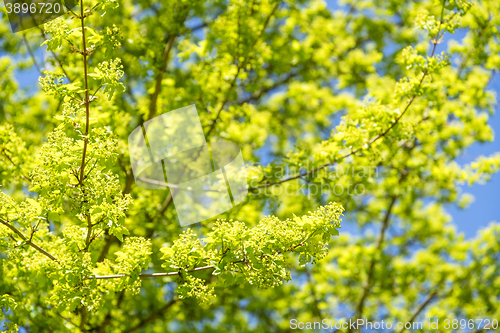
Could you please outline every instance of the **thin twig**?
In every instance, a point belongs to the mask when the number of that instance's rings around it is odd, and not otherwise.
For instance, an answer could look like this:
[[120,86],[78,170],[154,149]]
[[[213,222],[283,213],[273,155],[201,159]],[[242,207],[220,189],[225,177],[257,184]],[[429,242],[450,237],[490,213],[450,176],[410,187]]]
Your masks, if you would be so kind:
[[[156,277],[175,276],[180,275],[179,271],[178,271],[173,272],[151,273],[147,273],[139,274],[139,277],[143,278],[150,277]],[[129,274],[118,274],[114,275],[101,275],[91,276],[87,278],[89,279],[112,279],[125,277],[129,277],[131,275]],[[216,267],[213,265],[207,265],[209,266],[198,267],[191,270],[187,270],[188,273],[193,272],[211,269],[213,269]],[[240,260],[234,261],[231,263],[237,263],[244,262],[244,258]]]
[[299,75],[301,71],[298,71],[293,73],[289,73],[285,78],[280,81],[276,82],[271,85],[264,88],[263,88],[257,92],[254,93],[250,96],[236,101],[234,105],[242,105],[246,103],[260,99],[264,94],[281,86],[289,82],[294,78]]
[[36,60],[32,51],[26,38],[26,34],[24,32],[23,35],[23,39],[29,54],[34,64],[34,65],[39,73],[41,74],[41,70]]
[[[215,126],[225,106],[229,100],[230,94],[233,89],[235,85],[240,72],[246,65],[250,57],[250,51],[245,57],[243,61],[238,65],[236,74],[235,74],[233,79],[228,90],[227,91],[226,96],[218,110],[215,118],[213,119],[208,131],[205,135],[205,137],[209,137],[212,132],[215,128]],[[271,12],[266,19],[262,28],[255,40],[251,45],[250,49],[254,49],[254,48],[260,39],[263,35],[272,17],[278,8],[281,3],[282,2],[278,2],[273,8]]]
[[[152,273],[144,273],[137,275],[142,278],[155,277],[176,276],[180,275],[181,271],[176,271],[172,272]],[[113,275],[102,275],[90,276],[86,279],[112,279],[125,277],[129,277],[131,274],[115,274]],[[297,244],[291,247],[284,252],[294,252],[296,248],[300,247],[305,245],[306,241],[310,239],[318,230],[318,229],[311,233],[304,239]],[[204,266],[195,268],[190,270],[185,270],[182,272],[193,272],[211,269],[213,269],[216,267],[213,265]],[[241,259],[237,260],[231,262],[233,263],[241,263],[246,262],[246,259]],[[279,249],[276,253],[283,253]]]
[[319,301],[314,283],[313,278],[310,271],[309,271],[307,267],[306,268],[306,273],[310,287],[312,296],[313,297],[314,307],[317,314],[321,322],[322,320],[323,322],[323,318],[319,305]]
[[[140,176],[137,180],[148,184],[171,188],[171,189],[175,189],[183,191],[192,191],[194,190],[190,187],[183,187],[177,184],[163,182],[152,179],[141,177]],[[210,189],[203,189],[203,192],[227,193],[227,191],[222,191]]]
[[177,301],[180,301],[176,298],[174,298],[149,317],[145,319],[141,320],[141,322],[137,325],[132,328],[125,331],[124,333],[132,333],[137,331],[156,320],[157,319],[170,309]]
[[[2,149],[2,153],[11,163],[11,164],[15,166],[16,168],[21,169],[19,165],[17,165],[9,155],[5,152],[8,149],[4,148]],[[20,171],[20,176],[25,180],[29,182],[33,181],[30,178],[26,176]]]
[[[73,82],[72,78],[70,77],[65,69],[63,64],[59,57],[57,56],[55,52],[51,50],[50,52],[58,64],[62,71],[66,77],[70,82]],[[37,25],[37,26],[41,33],[44,40],[47,41],[47,39],[46,35],[44,31],[40,25]]]
[[[428,296],[424,301],[417,309],[412,315],[410,319],[404,322],[408,322],[413,323],[416,318],[425,308],[437,295],[438,293],[437,289],[430,294]],[[406,329],[404,326],[399,332],[400,333],[404,333]]]
[[36,250],[49,258],[54,261],[59,263],[59,261],[52,255],[48,252],[32,242],[32,241],[22,234],[22,232],[20,231],[8,221],[3,219],[4,218],[0,218],[0,223],[4,225],[15,233],[28,245],[32,247]]
[[[360,298],[357,305],[356,310],[356,318],[361,318],[364,308],[365,302],[370,290],[377,260],[376,259],[376,255],[373,255],[370,262],[367,279],[365,281],[363,285],[363,290]],[[375,247],[376,251],[380,251],[384,242],[385,237],[385,233],[387,229],[394,205],[398,197],[394,196],[391,199],[389,206],[387,210],[384,218],[382,227],[379,234]]]
[[440,17],[440,23],[439,21],[438,31],[435,38],[432,41],[434,45],[433,46],[432,52],[430,57],[433,57],[434,54],[437,46],[439,43],[440,36],[442,24],[444,23],[444,14],[445,4],[447,0],[443,0]]
[[154,116],[156,112],[157,104],[158,97],[161,91],[162,85],[163,76],[166,71],[168,61],[170,53],[172,49],[175,39],[178,34],[172,34],[169,38],[166,45],[162,58],[162,62],[159,73],[158,73],[155,84],[155,88],[154,92],[152,96],[147,120],[151,120]]

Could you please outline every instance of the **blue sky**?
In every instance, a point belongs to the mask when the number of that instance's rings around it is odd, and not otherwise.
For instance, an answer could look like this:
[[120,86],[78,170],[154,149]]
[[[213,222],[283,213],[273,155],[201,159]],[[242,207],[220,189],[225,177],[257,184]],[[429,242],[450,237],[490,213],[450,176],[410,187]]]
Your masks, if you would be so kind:
[[[466,186],[462,186],[463,191],[474,195],[475,201],[470,205],[468,209],[461,210],[451,205],[448,210],[451,214],[459,230],[464,231],[468,237],[475,235],[480,228],[486,226],[492,221],[500,222],[500,176],[497,172],[492,178],[491,181],[483,185],[477,184],[470,187]],[[496,134],[493,142],[485,144],[474,144],[456,161],[461,164],[465,164],[471,162],[479,156],[484,155],[488,156],[496,152],[500,151],[500,140],[498,136],[500,132],[500,120],[499,109],[497,106],[495,114],[490,120],[490,124]],[[500,74],[497,74],[488,87],[498,93],[500,90]]]

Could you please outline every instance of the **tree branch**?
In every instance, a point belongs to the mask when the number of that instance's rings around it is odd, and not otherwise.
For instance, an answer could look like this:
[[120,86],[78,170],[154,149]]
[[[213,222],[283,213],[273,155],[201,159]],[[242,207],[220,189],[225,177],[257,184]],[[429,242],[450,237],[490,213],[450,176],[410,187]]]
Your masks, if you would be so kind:
[[[139,274],[139,277],[143,278],[150,277],[159,277],[172,276],[176,276],[180,274],[178,270],[174,272],[153,273],[149,274],[147,273]],[[99,275],[88,277],[88,279],[112,279],[126,277],[130,276],[130,274],[118,274],[114,275]],[[198,267],[191,270],[184,271],[189,273],[194,272],[211,269],[213,269],[216,267],[213,265],[207,265],[209,266]],[[236,263],[245,262],[245,258],[240,260],[234,261],[231,263]]]
[[[410,319],[405,322],[414,322],[414,321],[418,315],[422,312],[429,303],[437,296],[438,292],[436,289],[435,291],[428,295],[428,296],[424,301],[417,309],[413,314]],[[406,328],[404,327],[398,332],[401,333],[405,332]]]
[[[188,187],[188,188],[180,186],[181,185],[170,183],[168,183],[152,179],[141,177],[140,177],[136,180],[139,180],[145,183],[160,186],[167,187],[180,190],[181,191],[192,191],[193,189]],[[203,192],[210,192],[223,193],[227,193],[224,191],[208,189],[204,189]]]
[[[86,45],[85,24],[85,18],[84,11],[83,0],[80,0],[80,18],[82,31],[83,59],[84,74],[85,94],[85,99],[84,101],[86,113],[86,122],[83,151],[80,169],[79,183],[84,199],[86,195],[84,188],[83,182],[85,178],[86,157],[88,145],[89,138],[90,116],[90,102],[89,95],[88,78],[87,49]],[[93,225],[91,219],[90,212],[85,214],[87,222],[87,232],[84,251],[88,252],[92,239],[91,237]]]
[[179,301],[176,297],[166,304],[156,312],[149,317],[143,320],[137,325],[132,328],[125,331],[124,333],[132,333],[137,331],[156,320],[169,310],[177,301]]
[[[3,147],[2,151],[1,151],[4,156],[10,161],[13,166],[19,169],[21,169],[12,159],[5,151],[8,149],[4,148]],[[29,177],[25,176],[21,171],[20,174],[21,178],[22,178],[27,181],[30,182],[32,181]]]
[[59,263],[59,261],[52,255],[48,252],[32,242],[32,240],[23,235],[21,231],[19,231],[16,227],[9,223],[9,221],[5,220],[2,218],[0,218],[0,223],[4,225],[11,230],[16,234],[27,244],[32,247],[36,250],[49,258],[54,261]]
[[34,65],[39,73],[41,74],[41,70],[38,64],[37,63],[33,53],[26,38],[26,34],[24,32],[23,35],[23,39],[27,49],[28,53],[29,53],[32,60],[34,64]]
[[174,41],[178,34],[172,34],[169,38],[166,45],[162,58],[162,62],[161,67],[156,79],[155,86],[155,90],[152,96],[147,120],[151,120],[154,116],[156,111],[158,97],[161,91],[163,76],[166,71],[167,63],[168,63],[169,55],[173,46]]
[[322,320],[323,322],[323,317],[321,313],[321,311],[319,307],[319,302],[314,284],[312,275],[306,266],[306,268],[305,269],[309,284],[310,284],[311,293],[313,297],[314,307],[315,310],[321,322]]
[[[67,73],[62,62],[59,57],[58,57],[54,51],[51,51],[51,53],[54,58],[58,64],[62,71],[66,77],[70,82],[74,82],[73,81],[71,78]],[[40,31],[44,40],[47,41],[47,38],[44,31],[40,25],[37,25],[37,27]]]
[[[111,323],[112,315],[112,309],[110,309],[105,318],[103,322],[99,328],[99,333],[104,333],[106,327]],[[119,308],[124,298],[125,293],[125,289],[123,289],[120,293],[116,304],[116,308]]]
[[80,7],[81,15],[82,38],[83,48],[84,52],[82,53],[83,57],[84,67],[84,74],[85,94],[85,98],[84,102],[86,111],[86,125],[83,150],[81,166],[80,167],[80,172],[79,183],[81,187],[83,185],[85,164],[86,162],[86,155],[88,143],[89,128],[90,122],[89,97],[87,63],[86,45],[84,17],[83,0],[81,0],[81,9]]
[[262,89],[248,97],[236,101],[235,105],[241,105],[261,98],[261,96],[272,90],[277,88],[284,84],[285,84],[291,81],[291,80],[299,75],[300,71],[294,73],[290,73],[283,79],[274,83],[273,84]]
[[[369,267],[367,279],[364,282],[362,294],[358,302],[356,309],[356,313],[355,318],[361,318],[364,309],[365,301],[368,295],[372,285],[372,281],[375,270],[376,258],[376,254],[374,254],[371,259]],[[397,198],[395,195],[391,199],[389,206],[387,210],[384,218],[382,227],[379,234],[375,248],[377,252],[381,250],[385,237],[385,233],[387,229],[392,211]]]
[[[217,113],[215,118],[213,119],[208,131],[205,135],[205,137],[209,137],[212,132],[215,128],[216,123],[220,117],[222,111],[229,100],[230,94],[235,85],[240,72],[246,65],[250,57],[250,52],[245,57],[243,61],[238,65],[236,74],[235,74],[233,79],[228,90],[227,91],[225,99],[222,102]],[[273,8],[271,12],[266,19],[262,28],[259,34],[249,49],[253,49],[260,39],[264,33],[272,17],[276,11],[279,6],[281,2],[278,2]]]

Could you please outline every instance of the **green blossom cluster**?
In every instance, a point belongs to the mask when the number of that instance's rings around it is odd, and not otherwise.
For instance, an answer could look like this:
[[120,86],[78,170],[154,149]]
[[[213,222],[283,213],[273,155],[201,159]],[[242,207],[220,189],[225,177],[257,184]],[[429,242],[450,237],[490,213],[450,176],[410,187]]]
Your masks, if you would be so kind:
[[[327,250],[327,245],[331,236],[337,236],[343,209],[340,205],[332,203],[306,215],[283,221],[274,216],[266,217],[254,228],[248,228],[245,223],[231,220],[218,220],[207,237],[200,241],[195,233],[189,229],[181,234],[180,238],[175,241],[171,247],[162,248],[164,263],[162,267],[179,270],[180,279],[184,282],[178,289],[180,297],[192,296],[189,286],[194,290],[199,290],[199,279],[186,280],[187,273],[198,266],[209,266],[214,269],[212,274],[218,277],[224,286],[228,286],[246,281],[261,288],[268,288],[278,286],[291,279],[288,269],[287,253],[297,253],[301,265],[312,262],[316,262],[325,257]],[[195,296],[200,297],[198,292]]]

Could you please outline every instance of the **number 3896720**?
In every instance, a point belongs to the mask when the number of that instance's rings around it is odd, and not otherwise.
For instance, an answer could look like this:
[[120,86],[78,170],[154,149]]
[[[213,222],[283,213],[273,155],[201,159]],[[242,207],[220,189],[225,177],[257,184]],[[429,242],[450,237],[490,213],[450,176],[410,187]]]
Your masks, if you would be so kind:
[[444,322],[444,328],[447,329],[459,329],[457,328],[464,329],[466,328],[471,329],[497,329],[499,325],[498,320],[494,319],[493,320],[487,319],[468,319],[470,320],[462,319],[461,320],[455,319],[451,320],[447,318]]
[[19,14],[23,13],[24,14],[30,13],[35,14],[43,14],[62,13],[62,9],[60,3],[30,3],[32,4],[24,3],[6,3],[6,10],[8,14],[14,13]]

